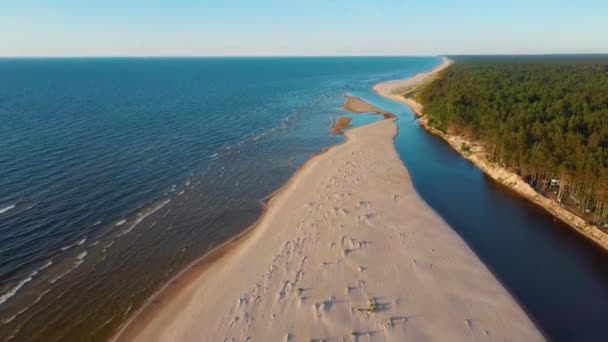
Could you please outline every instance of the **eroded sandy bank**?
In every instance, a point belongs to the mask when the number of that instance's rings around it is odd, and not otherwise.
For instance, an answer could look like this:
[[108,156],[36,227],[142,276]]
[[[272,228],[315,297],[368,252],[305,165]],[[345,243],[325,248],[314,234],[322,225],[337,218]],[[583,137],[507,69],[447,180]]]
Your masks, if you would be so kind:
[[[514,191],[521,196],[544,209],[559,219],[572,227],[578,232],[608,251],[608,235],[596,226],[589,224],[582,218],[573,213],[558,203],[540,194],[536,191],[518,175],[499,165],[490,161],[484,147],[481,143],[467,139],[463,136],[447,134],[429,125],[422,105],[415,100],[415,94],[421,86],[433,80],[439,72],[450,66],[454,62],[444,57],[442,63],[431,72],[418,74],[409,79],[385,82],[377,84],[374,88],[375,92],[384,97],[406,104],[420,120],[420,125],[428,131],[442,138],[455,150],[478,167],[486,174],[499,183]],[[464,145],[469,146],[469,151],[465,152],[460,148]]]
[[543,339],[521,308],[455,232],[431,209],[423,202],[414,189],[407,171],[396,152],[393,140],[398,130],[393,118],[346,131],[346,142],[310,159],[271,200],[267,211],[255,228],[221,257],[205,266],[204,271],[192,273],[174,295],[158,304],[144,320],[135,319],[122,335],[123,339],[143,341],[308,341],[312,339],[373,341],[434,340],[509,340],[526,341]]

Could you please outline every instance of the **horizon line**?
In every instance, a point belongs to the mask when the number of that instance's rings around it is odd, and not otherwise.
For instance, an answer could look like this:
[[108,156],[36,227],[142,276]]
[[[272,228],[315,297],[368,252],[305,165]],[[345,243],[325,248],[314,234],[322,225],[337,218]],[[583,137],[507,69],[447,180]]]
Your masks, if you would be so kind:
[[0,55],[0,59],[59,59],[64,58],[68,59],[105,58],[200,58],[358,58],[364,58],[368,57],[383,58],[416,57],[446,57],[469,56],[565,56],[575,56],[580,55],[597,56],[608,55],[608,52],[582,53],[573,53],[484,53],[462,54],[415,54],[393,55],[392,54],[382,55],[371,54],[367,55],[304,55],[212,55],[30,55],[14,56],[8,55],[4,56]]

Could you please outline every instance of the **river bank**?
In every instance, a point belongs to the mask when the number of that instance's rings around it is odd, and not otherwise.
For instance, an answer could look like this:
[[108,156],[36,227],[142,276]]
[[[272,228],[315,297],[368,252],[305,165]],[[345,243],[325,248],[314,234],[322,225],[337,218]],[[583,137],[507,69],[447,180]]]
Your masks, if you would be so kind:
[[196,270],[186,271],[190,276],[177,279],[166,300],[154,300],[122,332],[118,340],[253,340],[309,340],[333,338],[360,340],[449,339],[461,340],[488,339],[543,340],[542,336],[516,302],[464,242],[418,195],[405,168],[396,151],[393,139],[397,134],[395,118],[388,119],[346,131],[346,141],[310,159],[269,202],[267,210],[256,226],[240,241],[226,248],[221,257]]
[[[590,224],[558,203],[540,194],[535,190],[517,174],[497,164],[490,161],[484,147],[481,143],[467,139],[463,136],[447,134],[429,125],[422,105],[416,101],[414,96],[420,87],[432,81],[438,73],[451,65],[453,61],[444,57],[442,63],[431,72],[418,74],[410,79],[385,82],[374,85],[374,91],[381,96],[406,104],[419,119],[420,125],[429,132],[440,137],[445,141],[456,151],[479,168],[494,180],[510,189],[521,196],[550,213],[573,228],[579,233],[597,244],[604,249],[608,251],[608,235],[596,226]],[[462,146],[468,147],[463,151]]]

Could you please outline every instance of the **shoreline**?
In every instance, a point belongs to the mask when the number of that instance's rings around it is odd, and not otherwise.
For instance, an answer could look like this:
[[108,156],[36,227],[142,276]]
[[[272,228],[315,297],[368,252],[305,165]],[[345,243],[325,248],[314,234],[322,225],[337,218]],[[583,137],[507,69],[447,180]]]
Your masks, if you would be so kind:
[[[203,255],[187,266],[172,278],[149,298],[145,301],[143,305],[131,315],[117,331],[110,340],[111,342],[131,341],[137,336],[154,315],[156,315],[162,309],[158,307],[164,302],[168,302],[183,293],[189,285],[192,285],[192,279],[201,276],[204,271],[214,263],[232,252],[252,234],[268,210],[274,198],[281,193],[283,189],[289,185],[292,179],[296,177],[298,173],[302,171],[311,160],[316,157],[328,152],[332,148],[337,147],[347,142],[348,136],[345,141],[325,148],[317,153],[313,153],[309,159],[299,168],[295,172],[289,180],[278,189],[261,199],[259,201],[262,212],[259,218],[242,232],[222,244],[217,246],[207,253]],[[339,135],[345,135],[345,132],[341,130]],[[332,128],[336,125],[332,124]]]
[[[424,114],[423,106],[414,99],[410,95],[416,92],[419,87],[433,80],[437,73],[450,66],[454,62],[443,56],[443,62],[431,72],[418,74],[409,79],[384,82],[374,85],[374,91],[381,96],[407,105],[413,112],[420,122],[420,126],[429,132],[441,138],[463,157],[475,165],[485,174],[495,181],[549,213],[556,218],[570,226],[577,232],[608,252],[608,235],[597,227],[588,223],[583,219],[557,203],[539,193],[528,184],[518,175],[494,163],[488,161],[484,147],[481,143],[466,139],[462,136],[450,135],[430,126],[427,118]],[[468,153],[463,152],[459,147],[463,144],[472,147]],[[405,91],[405,93],[396,93]]]
[[333,338],[402,340],[406,338],[482,339],[507,337],[528,340],[544,340],[524,311],[464,242],[418,195],[394,145],[394,137],[398,134],[395,117],[345,131],[346,140],[309,159],[269,200],[267,208],[258,221],[238,237],[192,264],[166,285],[137,312],[114,337],[114,341],[133,340],[238,340],[300,340]]

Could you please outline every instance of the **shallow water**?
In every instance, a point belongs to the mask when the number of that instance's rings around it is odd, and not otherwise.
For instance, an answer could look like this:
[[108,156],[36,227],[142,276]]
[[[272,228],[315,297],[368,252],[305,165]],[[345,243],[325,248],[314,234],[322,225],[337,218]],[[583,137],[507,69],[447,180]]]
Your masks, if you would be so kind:
[[[329,126],[334,118],[349,114],[340,109],[343,94],[364,90],[381,80],[406,77],[433,67],[439,58],[178,58],[170,59],[0,59],[0,260],[0,340],[104,340],[150,295],[186,265],[249,226],[261,214],[259,200],[279,188],[309,156],[343,139],[330,134]],[[355,119],[357,126],[379,117],[360,115]]]

